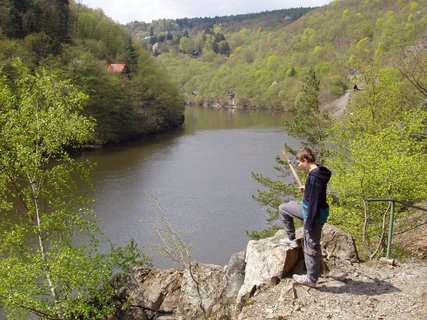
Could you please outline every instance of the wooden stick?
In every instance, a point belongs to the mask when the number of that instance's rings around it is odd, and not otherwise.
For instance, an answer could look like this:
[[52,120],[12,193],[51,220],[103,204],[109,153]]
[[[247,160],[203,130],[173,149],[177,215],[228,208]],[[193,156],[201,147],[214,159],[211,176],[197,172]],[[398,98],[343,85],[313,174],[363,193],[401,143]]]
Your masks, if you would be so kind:
[[395,259],[390,259],[383,257],[382,256],[379,260],[381,263],[390,265],[392,266],[396,266],[396,262]]
[[301,181],[298,175],[289,158],[284,149],[281,150],[281,151],[285,159],[288,164],[293,175],[299,186],[300,187],[302,187],[303,186]]

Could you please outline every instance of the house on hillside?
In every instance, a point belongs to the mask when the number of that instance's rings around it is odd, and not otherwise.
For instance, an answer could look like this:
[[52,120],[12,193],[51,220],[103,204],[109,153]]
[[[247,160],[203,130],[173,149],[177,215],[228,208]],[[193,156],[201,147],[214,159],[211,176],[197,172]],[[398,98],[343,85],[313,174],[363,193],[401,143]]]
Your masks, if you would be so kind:
[[114,73],[119,73],[125,76],[130,80],[131,74],[130,70],[127,64],[109,64],[108,67],[108,71]]

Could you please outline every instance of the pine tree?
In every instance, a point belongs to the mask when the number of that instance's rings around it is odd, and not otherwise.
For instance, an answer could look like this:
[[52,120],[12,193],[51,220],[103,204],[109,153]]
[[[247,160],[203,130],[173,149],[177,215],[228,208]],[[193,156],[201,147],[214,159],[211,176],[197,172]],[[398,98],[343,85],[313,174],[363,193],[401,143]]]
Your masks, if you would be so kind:
[[125,61],[128,66],[132,74],[138,70],[138,54],[136,49],[131,38],[129,37],[128,41],[125,47]]
[[290,135],[306,139],[307,143],[316,150],[319,152],[317,158],[322,163],[327,155],[325,145],[328,130],[331,122],[330,114],[320,109],[319,95],[320,89],[320,81],[319,81],[315,71],[311,68],[306,78],[302,89],[296,99],[296,109],[293,118],[285,124],[287,130]]

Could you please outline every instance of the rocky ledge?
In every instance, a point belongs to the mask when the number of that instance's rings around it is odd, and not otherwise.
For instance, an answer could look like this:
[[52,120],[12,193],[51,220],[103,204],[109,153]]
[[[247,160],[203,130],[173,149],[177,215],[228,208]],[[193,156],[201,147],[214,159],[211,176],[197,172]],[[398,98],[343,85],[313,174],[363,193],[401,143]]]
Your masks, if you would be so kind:
[[322,240],[322,248],[325,261],[323,275],[316,288],[305,287],[294,282],[290,277],[292,273],[303,273],[304,266],[302,248],[291,248],[279,242],[284,236],[284,232],[280,231],[273,237],[249,242],[245,251],[234,254],[226,267],[194,263],[184,270],[176,269],[163,270],[135,267],[125,285],[117,288],[120,301],[126,301],[110,320],[144,320],[148,319],[171,320],[211,319],[219,320],[318,319],[427,319],[427,263],[410,263],[390,266],[370,263],[359,264],[353,238],[331,225],[325,225]]

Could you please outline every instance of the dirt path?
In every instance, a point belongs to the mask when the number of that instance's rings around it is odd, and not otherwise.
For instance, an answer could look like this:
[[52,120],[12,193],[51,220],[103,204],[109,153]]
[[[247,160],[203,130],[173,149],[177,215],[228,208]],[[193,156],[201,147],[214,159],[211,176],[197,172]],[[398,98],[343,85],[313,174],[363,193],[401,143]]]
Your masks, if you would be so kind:
[[347,105],[349,104],[352,90],[347,90],[345,94],[331,103],[326,105],[321,108],[323,110],[328,110],[332,112],[333,117],[340,117],[345,113]]
[[296,284],[292,279],[283,279],[279,285],[267,288],[254,297],[252,301],[245,307],[239,319],[246,320],[289,319],[302,320],[313,319],[317,320],[324,319],[395,319],[422,320],[427,319],[427,263],[416,262],[392,266],[376,264],[359,264],[342,266],[334,268],[327,277],[320,280],[317,288],[314,289]]

